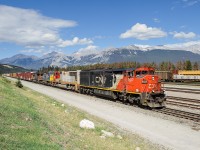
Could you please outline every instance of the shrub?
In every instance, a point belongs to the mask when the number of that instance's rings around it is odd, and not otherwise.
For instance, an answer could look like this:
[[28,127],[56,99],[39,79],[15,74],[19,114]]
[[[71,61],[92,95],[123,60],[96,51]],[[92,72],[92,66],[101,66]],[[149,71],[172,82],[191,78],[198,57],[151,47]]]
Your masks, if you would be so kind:
[[16,81],[16,86],[20,88],[24,87],[23,86],[19,78],[17,82]]

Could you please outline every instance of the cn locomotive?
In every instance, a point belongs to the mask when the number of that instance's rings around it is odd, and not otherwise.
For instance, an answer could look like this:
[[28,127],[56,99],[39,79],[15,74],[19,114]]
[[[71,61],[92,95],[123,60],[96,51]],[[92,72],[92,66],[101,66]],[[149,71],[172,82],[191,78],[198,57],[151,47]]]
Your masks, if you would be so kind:
[[146,106],[152,108],[165,107],[166,98],[161,82],[160,78],[153,73],[155,72],[153,68],[145,67],[135,69],[134,68],[122,69],[106,69],[92,70],[88,70],[80,71],[82,70],[72,71],[64,71],[60,72],[56,71],[52,72],[52,71],[45,73],[36,73],[32,72],[18,73],[10,74],[11,77],[18,78],[47,85],[62,87],[66,88],[66,89],[78,92],[84,94],[99,96],[121,101],[125,103],[136,104],[140,106]]

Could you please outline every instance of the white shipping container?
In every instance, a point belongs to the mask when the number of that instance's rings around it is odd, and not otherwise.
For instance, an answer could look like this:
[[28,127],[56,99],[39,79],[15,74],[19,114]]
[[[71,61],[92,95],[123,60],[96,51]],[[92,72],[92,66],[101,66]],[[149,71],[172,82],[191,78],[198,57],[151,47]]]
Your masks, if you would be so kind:
[[75,81],[75,76],[69,76],[69,72],[62,72],[60,79],[61,79],[61,82],[67,82],[74,83]]

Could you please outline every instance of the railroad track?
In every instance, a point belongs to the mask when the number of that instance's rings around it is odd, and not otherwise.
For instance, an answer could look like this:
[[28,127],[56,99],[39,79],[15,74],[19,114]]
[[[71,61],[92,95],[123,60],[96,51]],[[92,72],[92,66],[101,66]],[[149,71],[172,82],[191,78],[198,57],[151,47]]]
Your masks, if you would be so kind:
[[169,82],[163,81],[162,83],[170,85],[181,85],[194,86],[200,86],[200,82]]
[[200,122],[200,114],[199,114],[188,112],[183,111],[169,108],[165,108],[161,109],[153,109],[153,111],[169,115],[174,116],[179,118],[188,119],[186,120],[191,120],[199,124]]
[[175,105],[183,107],[187,107],[188,108],[200,110],[200,100],[196,99],[183,98],[179,97],[167,96],[167,100],[166,103],[171,105]]
[[200,94],[200,90],[199,89],[195,89],[183,88],[178,88],[168,87],[163,88],[167,91],[180,92],[189,93],[196,94]]

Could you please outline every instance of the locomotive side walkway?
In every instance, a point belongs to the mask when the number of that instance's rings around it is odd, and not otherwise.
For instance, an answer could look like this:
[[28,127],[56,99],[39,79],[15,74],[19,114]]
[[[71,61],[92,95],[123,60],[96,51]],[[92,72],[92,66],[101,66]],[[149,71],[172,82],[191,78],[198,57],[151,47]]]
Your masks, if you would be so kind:
[[189,126],[171,121],[143,114],[138,112],[134,110],[136,108],[130,109],[125,108],[127,107],[121,107],[112,103],[108,103],[103,100],[99,98],[82,95],[71,92],[69,92],[55,88],[37,84],[25,81],[22,81],[23,85],[41,93],[49,96],[59,101],[63,102],[81,109],[89,113],[104,119],[120,127],[121,128],[144,137],[155,143],[163,145],[169,148],[180,150],[186,149],[189,150],[199,149],[200,145],[200,131],[193,130]]

